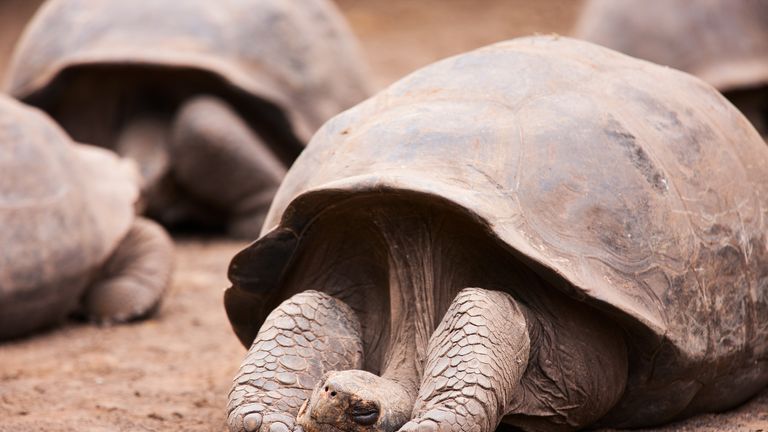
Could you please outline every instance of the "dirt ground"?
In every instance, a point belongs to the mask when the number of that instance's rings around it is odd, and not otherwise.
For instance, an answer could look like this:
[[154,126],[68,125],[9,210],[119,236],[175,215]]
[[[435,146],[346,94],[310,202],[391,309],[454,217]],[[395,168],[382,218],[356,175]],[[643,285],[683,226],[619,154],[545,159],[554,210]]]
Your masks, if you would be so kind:
[[[225,240],[178,238],[177,272],[172,287],[158,316],[148,321],[123,326],[100,328],[72,321],[57,329],[26,339],[0,345],[0,431],[72,431],[95,432],[118,431],[224,431],[224,408],[231,379],[244,353],[227,323],[222,304],[222,291],[227,285],[225,274],[229,260],[245,243]],[[383,86],[414,69],[437,59],[499,40],[532,33],[567,33],[579,6],[578,1],[454,0],[339,0],[340,4],[361,40],[377,83]],[[768,431],[768,390],[749,403],[729,413],[701,416],[660,429],[664,431]],[[3,38],[12,38],[14,22],[9,23],[6,6],[10,3],[25,4],[25,0],[0,0],[0,69],[8,52]]]

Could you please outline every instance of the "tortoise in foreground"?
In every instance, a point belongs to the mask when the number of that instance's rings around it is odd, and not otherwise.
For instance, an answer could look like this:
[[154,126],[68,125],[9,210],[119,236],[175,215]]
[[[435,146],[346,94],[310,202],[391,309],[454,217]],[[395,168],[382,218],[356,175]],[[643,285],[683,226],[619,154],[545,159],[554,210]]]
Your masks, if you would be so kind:
[[730,1],[726,0],[704,0],[693,2],[682,0],[592,0],[585,6],[575,33],[577,37],[614,49],[629,55],[679,69],[697,76],[717,88],[742,111],[768,141],[768,2],[761,0]]
[[181,2],[120,0],[104,2],[76,0],[48,0],[30,24],[15,53],[6,86],[9,93],[48,112],[78,141],[111,148],[140,162],[147,213],[170,227],[190,226],[226,229],[236,236],[256,237],[277,187],[286,170],[312,135],[329,117],[367,97],[369,84],[354,37],[332,2],[295,0],[186,0]]
[[147,316],[157,308],[170,279],[172,264],[172,242],[163,229],[153,222],[135,216],[134,205],[138,195],[138,175],[133,164],[120,159],[108,150],[74,143],[48,116],[38,110],[23,105],[5,96],[0,97],[0,239],[3,249],[0,259],[0,339],[21,336],[58,322],[73,312],[80,312],[92,320],[102,322],[120,322]]
[[745,117],[712,87],[685,73],[637,60],[596,45],[567,38],[533,37],[500,43],[427,66],[325,124],[289,172],[268,214],[263,236],[232,259],[224,304],[236,335],[249,349],[230,394],[228,420],[231,431],[493,430],[501,421],[528,430],[572,430],[590,426],[639,427],[659,424],[701,412],[724,410],[742,403],[768,383],[768,255],[765,232],[768,191],[768,149]]

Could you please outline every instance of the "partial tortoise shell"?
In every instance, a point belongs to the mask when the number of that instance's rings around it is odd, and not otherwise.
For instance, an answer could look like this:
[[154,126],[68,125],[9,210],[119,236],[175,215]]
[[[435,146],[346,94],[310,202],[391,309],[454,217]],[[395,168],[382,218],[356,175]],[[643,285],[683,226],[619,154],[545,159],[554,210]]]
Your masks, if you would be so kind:
[[708,82],[722,92],[768,85],[768,2],[761,0],[699,0],[692,2],[685,0],[591,0],[586,4],[575,32],[575,36],[633,56],[688,72]]
[[[29,312],[22,306],[28,301],[49,305],[47,309],[35,308],[50,315],[63,317],[73,311],[85,287],[86,280],[92,277],[127,233],[134,219],[134,204],[138,197],[138,174],[134,165],[120,159],[110,151],[74,143],[48,116],[36,109],[27,107],[8,97],[0,95],[0,217],[0,244],[4,245],[0,258],[0,338],[7,322],[25,322],[13,316]],[[29,323],[38,321],[27,316]]]
[[98,2],[86,0],[49,0],[38,12],[27,28],[15,52],[5,89],[17,98],[29,100],[46,109],[46,97],[56,100],[54,86],[63,87],[70,76],[84,69],[133,66],[157,69],[202,71],[221,81],[218,85],[266,101],[282,110],[299,141],[306,143],[312,134],[325,120],[368,96],[370,87],[362,57],[353,35],[333,3],[325,0],[308,1],[300,0],[186,0],[179,2],[144,0],[117,0]]

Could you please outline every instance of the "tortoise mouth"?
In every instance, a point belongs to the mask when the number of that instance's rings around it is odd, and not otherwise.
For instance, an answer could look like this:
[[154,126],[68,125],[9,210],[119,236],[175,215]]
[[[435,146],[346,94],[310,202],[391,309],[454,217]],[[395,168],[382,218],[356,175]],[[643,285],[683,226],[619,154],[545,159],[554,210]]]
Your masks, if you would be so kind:
[[375,424],[380,416],[380,408],[375,402],[369,401],[360,401],[353,403],[349,411],[349,415],[352,420],[359,425],[368,426]]

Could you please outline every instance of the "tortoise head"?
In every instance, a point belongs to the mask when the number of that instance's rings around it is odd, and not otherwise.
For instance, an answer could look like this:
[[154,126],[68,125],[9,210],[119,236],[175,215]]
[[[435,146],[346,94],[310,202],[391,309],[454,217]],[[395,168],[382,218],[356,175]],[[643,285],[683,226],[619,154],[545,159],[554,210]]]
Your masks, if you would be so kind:
[[362,370],[348,370],[328,373],[319,381],[308,400],[302,405],[297,417],[297,423],[307,432],[350,432],[365,431],[388,432],[396,431],[407,422],[411,414],[413,399],[402,386],[393,381]]

